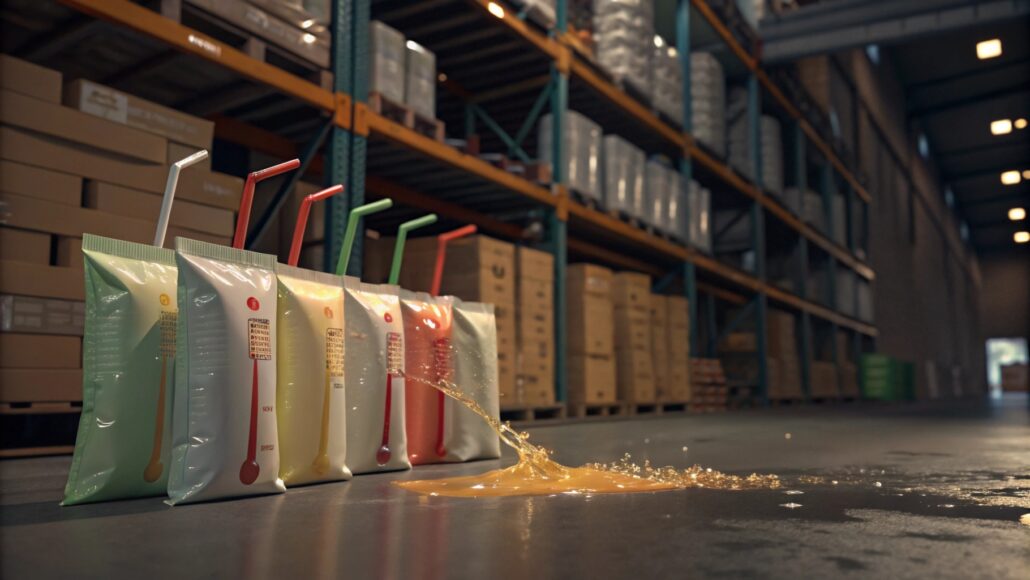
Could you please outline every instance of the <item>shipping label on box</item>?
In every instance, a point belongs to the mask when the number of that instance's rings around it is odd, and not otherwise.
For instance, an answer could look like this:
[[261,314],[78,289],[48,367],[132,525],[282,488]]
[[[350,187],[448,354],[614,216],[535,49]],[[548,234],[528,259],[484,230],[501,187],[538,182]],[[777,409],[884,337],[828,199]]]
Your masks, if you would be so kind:
[[0,295],[0,331],[18,333],[55,334],[81,336],[83,332],[85,312],[84,302],[26,296]]
[[613,274],[610,269],[590,264],[570,264],[567,269],[567,291],[568,301],[571,302],[581,296],[590,295],[611,299],[612,290],[612,278]]

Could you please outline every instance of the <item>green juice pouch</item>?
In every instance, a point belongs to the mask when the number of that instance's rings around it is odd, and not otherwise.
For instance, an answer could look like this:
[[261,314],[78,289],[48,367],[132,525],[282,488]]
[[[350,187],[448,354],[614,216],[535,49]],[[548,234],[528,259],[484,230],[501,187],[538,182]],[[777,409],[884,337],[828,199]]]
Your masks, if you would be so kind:
[[83,403],[73,460],[62,505],[128,498],[165,495],[169,464],[171,403],[175,349],[177,271],[174,252],[162,248],[86,234],[82,246],[85,264],[86,315],[83,348]]

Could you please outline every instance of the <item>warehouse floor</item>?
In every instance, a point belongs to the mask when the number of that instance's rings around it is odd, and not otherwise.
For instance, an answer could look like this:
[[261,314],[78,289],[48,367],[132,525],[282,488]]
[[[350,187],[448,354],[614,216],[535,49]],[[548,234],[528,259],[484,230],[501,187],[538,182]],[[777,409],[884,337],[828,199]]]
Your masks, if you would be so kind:
[[[783,489],[755,491],[690,490],[641,495],[514,498],[479,500],[421,497],[389,485],[394,479],[474,473],[496,467],[496,462],[422,468],[415,472],[360,477],[349,483],[299,488],[278,496],[172,508],[155,499],[66,508],[58,507],[69,457],[0,462],[0,575],[4,577],[191,577],[202,570],[212,577],[322,577],[357,573],[361,577],[582,577],[727,576],[818,577],[860,573],[876,577],[1025,577],[1030,567],[1030,521],[1020,524],[1021,515],[1030,513],[1030,433],[1026,397],[1010,397],[992,405],[975,403],[898,406],[860,405],[780,409],[680,418],[604,422],[534,428],[533,440],[556,449],[556,458],[568,464],[615,460],[628,451],[635,459],[682,466],[697,463],[728,471],[777,473],[787,481]],[[798,483],[798,476],[817,476],[823,483]]]

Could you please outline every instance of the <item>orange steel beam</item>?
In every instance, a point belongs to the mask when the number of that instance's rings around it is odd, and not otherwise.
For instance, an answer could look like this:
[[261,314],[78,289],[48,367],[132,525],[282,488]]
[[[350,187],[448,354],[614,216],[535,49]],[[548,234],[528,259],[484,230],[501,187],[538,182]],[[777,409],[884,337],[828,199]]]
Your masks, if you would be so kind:
[[662,121],[646,107],[604,78],[589,65],[577,57],[571,60],[571,73],[581,79],[597,92],[620,107],[639,122],[657,133],[676,147],[683,148],[687,143],[685,134]]
[[162,16],[158,13],[126,0],[58,0],[63,4],[84,13],[125,27],[165,43],[182,52],[194,55],[224,67],[253,81],[272,87],[309,105],[330,112],[336,112],[337,102],[333,93],[272,65],[256,60],[237,50],[217,40]]
[[420,134],[404,126],[394,122],[370,110],[360,102],[355,105],[355,130],[364,123],[367,127],[369,137],[377,136],[395,142],[438,161],[466,171],[508,189],[543,205],[558,207],[558,198],[546,189],[531,182],[494,166],[478,158],[466,154],[452,147]]
[[546,55],[557,61],[560,57],[561,47],[555,40],[537,31],[524,21],[516,17],[509,10],[505,10],[504,18],[497,18],[489,9],[489,4],[497,4],[503,8],[500,4],[486,0],[469,0],[469,2],[480,9],[485,16],[502,22],[511,32],[529,42]]
[[697,291],[709,294],[731,303],[739,305],[743,305],[747,303],[748,299],[741,295],[731,291],[709,284],[702,282],[696,282]]
[[[290,159],[298,156],[298,149],[297,144],[279,135],[229,117],[218,115],[212,115],[207,118],[215,123],[215,137],[228,142],[233,143],[282,159]],[[309,172],[321,174],[323,170],[323,158],[321,154],[316,154],[308,168]]]
[[757,60],[752,56],[739,44],[730,31],[721,21],[705,0],[691,0],[691,4],[705,19],[728,46],[733,53],[746,65],[748,69],[753,71],[757,69]]
[[396,183],[381,177],[368,175],[365,182],[366,192],[377,197],[389,197],[398,202],[427,211],[436,213],[464,223],[476,224],[479,230],[513,240],[520,240],[523,236],[523,228],[494,219],[487,215],[456,204],[441,200]]
[[647,273],[657,277],[664,275],[666,271],[656,265],[629,257],[623,254],[577,239],[570,237],[567,241],[568,250],[606,263],[630,270]]

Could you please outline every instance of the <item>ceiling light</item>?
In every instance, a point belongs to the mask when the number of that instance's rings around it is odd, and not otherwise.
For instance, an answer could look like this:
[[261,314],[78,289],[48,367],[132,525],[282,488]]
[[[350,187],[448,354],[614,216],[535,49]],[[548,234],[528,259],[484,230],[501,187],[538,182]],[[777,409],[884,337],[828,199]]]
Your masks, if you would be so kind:
[[312,34],[308,33],[304,33],[302,36],[303,43],[304,42],[308,44],[312,44],[316,42],[317,38]]
[[448,78],[446,74],[444,73],[439,73],[438,77],[438,81],[442,83],[442,82],[446,82]]
[[1011,171],[1006,171],[1001,174],[1001,180],[1002,184],[1006,185],[1010,185],[1019,184],[1021,177],[1020,172],[1015,170],[1009,170]]
[[1015,119],[1014,125],[1016,129],[1021,129],[1019,130],[1026,128],[1028,123],[1026,118],[1020,118],[1016,120]]
[[1008,119],[1000,119],[991,122],[990,128],[993,135],[1002,135],[1010,133],[1012,130],[1012,121]]
[[976,48],[977,56],[980,60],[984,60],[997,57],[1002,54],[1002,45],[1000,40],[995,38],[977,43]]
[[1015,242],[1020,244],[1030,242],[1030,232],[1026,231],[1019,231],[1015,232],[1013,237]]
[[1030,170],[1023,170],[1022,175],[1023,179],[1030,180]]
[[310,28],[316,24],[316,20],[314,19],[309,19],[300,23],[300,27],[303,29],[307,29]]
[[1013,207],[1008,212],[1008,216],[1011,221],[1021,221],[1025,219],[1027,214],[1025,209],[1021,207]]
[[663,40],[660,36],[656,35],[654,37],[654,45],[659,48],[664,47],[664,42]]
[[[488,3],[488,11],[493,15],[498,18],[504,19],[505,15],[505,12],[502,6],[492,1]],[[1000,43],[998,49],[1000,54]]]

